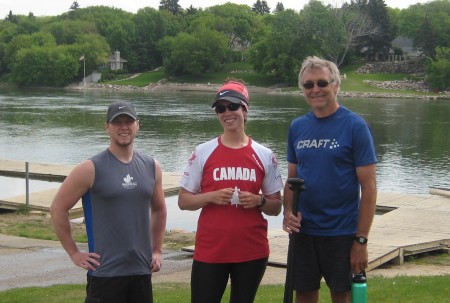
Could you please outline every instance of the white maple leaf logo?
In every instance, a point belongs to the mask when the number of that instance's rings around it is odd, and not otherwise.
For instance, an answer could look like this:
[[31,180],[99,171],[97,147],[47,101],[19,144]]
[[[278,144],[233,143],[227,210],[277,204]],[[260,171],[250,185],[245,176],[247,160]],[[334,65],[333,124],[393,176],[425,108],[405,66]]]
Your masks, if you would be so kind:
[[123,179],[125,183],[131,183],[133,179],[133,177],[131,177],[128,173],[127,176]]

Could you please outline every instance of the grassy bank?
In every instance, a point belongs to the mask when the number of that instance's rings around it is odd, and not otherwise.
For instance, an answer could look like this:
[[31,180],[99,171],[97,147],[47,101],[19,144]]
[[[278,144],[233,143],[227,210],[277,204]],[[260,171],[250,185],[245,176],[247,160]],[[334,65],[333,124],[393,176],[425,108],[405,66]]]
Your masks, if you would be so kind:
[[160,81],[167,81],[173,83],[188,83],[209,84],[207,83],[218,84],[223,83],[224,80],[229,77],[239,78],[254,86],[263,87],[269,87],[280,84],[280,80],[273,77],[254,73],[251,66],[246,63],[233,63],[225,66],[223,71],[214,73],[207,73],[197,76],[187,76],[166,78],[163,69],[141,73],[136,76],[121,80],[102,82],[106,84],[123,85],[130,85],[139,87],[143,87],[153,83],[156,83]]
[[[271,88],[276,88],[287,92],[300,90],[295,83],[285,83],[273,76],[259,74],[252,72],[252,66],[247,63],[234,63],[225,66],[223,71],[215,73],[206,73],[199,76],[177,77],[166,79],[163,69],[142,73],[136,76],[121,80],[103,82],[104,84],[123,85],[129,85],[139,87],[144,87],[161,81],[174,83],[199,84],[220,84],[227,78],[232,77],[241,79],[251,86]],[[356,64],[345,67],[341,70],[341,74],[346,76],[342,79],[341,88],[341,92],[370,93],[391,93],[407,95],[428,96],[438,96],[440,94],[420,92],[413,90],[394,90],[379,88],[370,85],[367,81],[401,81],[408,78],[408,74],[359,74],[356,72],[361,64]]]
[[[386,278],[376,277],[368,280],[368,301],[380,303],[401,303],[450,302],[450,276],[424,277],[408,277],[402,276],[394,278]],[[34,287],[30,288],[16,289],[0,292],[0,302],[19,303],[56,303],[63,302],[68,303],[83,302],[85,294],[85,285],[56,285],[48,287]],[[154,284],[154,302],[172,303],[185,302],[189,302],[190,294],[189,283],[163,283],[165,284]],[[255,302],[262,303],[278,303],[283,301],[284,285],[262,285],[259,289]],[[331,302],[327,287],[324,284],[320,291],[320,302]],[[228,287],[222,301],[224,303],[229,301],[229,289]]]
[[[25,210],[21,210],[13,212],[9,211],[0,212],[0,233],[15,236],[36,239],[58,241],[58,240],[52,228],[49,214],[45,213],[30,213]],[[176,231],[169,231],[166,233],[164,247],[168,249],[179,249],[185,246],[193,245],[195,234],[186,232]],[[71,222],[71,227],[73,236],[76,242],[81,243],[87,243],[87,238],[84,224]]]

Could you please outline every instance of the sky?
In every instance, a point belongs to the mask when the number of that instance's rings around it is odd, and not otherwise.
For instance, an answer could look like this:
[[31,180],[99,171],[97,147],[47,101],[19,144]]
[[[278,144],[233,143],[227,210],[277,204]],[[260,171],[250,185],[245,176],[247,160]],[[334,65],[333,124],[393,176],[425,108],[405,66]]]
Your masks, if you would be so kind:
[[[74,0],[7,0],[0,0],[0,20],[8,15],[10,10],[17,15],[27,15],[31,12],[36,16],[56,16],[68,11]],[[146,7],[152,7],[157,9],[161,0],[130,0],[126,1],[122,0],[76,0],[81,8],[92,6],[108,6],[122,9],[130,12],[135,13],[140,9]],[[229,2],[251,6],[257,1],[255,0],[179,0],[179,5],[184,9],[192,6],[196,8],[204,8]],[[310,0],[266,0],[271,10],[275,9],[277,3],[282,2],[286,10],[288,8],[299,12],[305,4]],[[413,4],[430,2],[428,0],[384,0],[388,7],[404,9]],[[338,6],[345,0],[322,0],[323,3]]]

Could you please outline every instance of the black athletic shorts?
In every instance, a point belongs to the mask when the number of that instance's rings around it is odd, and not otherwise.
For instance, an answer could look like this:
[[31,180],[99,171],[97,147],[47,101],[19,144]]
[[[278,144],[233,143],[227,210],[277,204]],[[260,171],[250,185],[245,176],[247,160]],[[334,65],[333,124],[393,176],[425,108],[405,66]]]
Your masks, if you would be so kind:
[[86,296],[85,303],[153,303],[151,275],[142,275],[113,277],[96,277],[88,274],[87,277]]
[[323,277],[331,292],[336,292],[338,293],[350,291],[351,287],[351,274],[350,253],[354,240],[353,235],[345,236],[335,236],[327,237],[311,236],[300,233],[294,235],[296,239],[294,269],[294,290],[301,292],[305,292],[314,291],[320,289],[320,282]]

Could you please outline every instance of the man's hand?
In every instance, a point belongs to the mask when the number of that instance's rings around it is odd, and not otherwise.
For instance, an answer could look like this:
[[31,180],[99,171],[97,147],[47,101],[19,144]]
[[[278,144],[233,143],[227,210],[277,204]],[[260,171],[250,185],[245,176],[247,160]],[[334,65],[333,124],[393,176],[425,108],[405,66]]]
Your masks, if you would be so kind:
[[295,217],[291,212],[284,213],[283,226],[283,230],[284,230],[290,234],[294,233],[292,232],[298,233],[300,230],[302,217],[300,212],[297,213],[297,217]]
[[78,251],[71,255],[70,256],[74,264],[84,269],[88,270],[95,271],[98,266],[100,266],[100,262],[99,261],[101,257],[99,254],[95,253],[83,252]]
[[156,272],[160,271],[160,270],[162,266],[162,258],[161,254],[157,253],[153,253],[152,258],[151,270],[152,272]]

